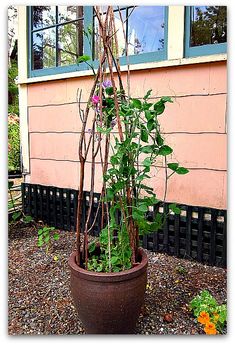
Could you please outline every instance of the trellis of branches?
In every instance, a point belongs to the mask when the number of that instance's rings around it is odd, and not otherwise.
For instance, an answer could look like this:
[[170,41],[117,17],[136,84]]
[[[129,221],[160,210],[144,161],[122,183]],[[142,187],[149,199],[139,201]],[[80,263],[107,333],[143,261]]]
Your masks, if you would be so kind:
[[[104,136],[103,134],[97,131],[97,126],[102,126],[103,122],[102,101],[104,97],[102,84],[105,76],[109,75],[113,88],[114,110],[115,116],[117,123],[119,139],[123,142],[123,133],[122,126],[119,114],[119,107],[117,89],[114,74],[114,66],[117,74],[120,93],[122,99],[128,101],[128,97],[125,95],[120,68],[118,53],[118,46],[117,31],[115,25],[114,14],[112,6],[108,6],[106,14],[100,13],[100,6],[95,6],[94,10],[98,20],[98,35],[100,51],[99,52],[99,66],[95,76],[94,81],[89,94],[87,105],[85,111],[80,108],[81,90],[79,92],[79,107],[80,119],[82,123],[82,127],[79,142],[80,179],[79,184],[78,203],[76,225],[77,258],[77,264],[81,265],[81,258],[85,263],[85,267],[87,267],[88,255],[88,236],[94,225],[99,211],[101,210],[101,230],[104,225],[105,221],[109,222],[109,207],[107,202],[103,201],[106,194],[106,185],[104,180],[103,184],[99,204],[95,215],[93,215],[93,223],[89,226],[91,218],[93,200],[95,184],[95,179],[96,159],[99,152],[100,156],[103,176],[106,172],[108,167],[108,162],[110,146],[110,134]],[[81,245],[82,210],[84,191],[84,177],[87,159],[89,151],[91,154],[91,167],[90,190],[88,210],[83,231],[84,235],[83,245]],[[134,233],[133,224],[129,223],[129,232],[133,253],[135,252],[134,239]],[[98,91],[100,102],[95,109],[91,106],[92,102],[92,98]],[[89,138],[86,137],[88,120],[91,125]],[[105,142],[104,149],[102,149],[101,142],[104,138]],[[120,20],[124,29],[124,22],[119,11],[120,15]],[[127,191],[130,199],[131,190]]]

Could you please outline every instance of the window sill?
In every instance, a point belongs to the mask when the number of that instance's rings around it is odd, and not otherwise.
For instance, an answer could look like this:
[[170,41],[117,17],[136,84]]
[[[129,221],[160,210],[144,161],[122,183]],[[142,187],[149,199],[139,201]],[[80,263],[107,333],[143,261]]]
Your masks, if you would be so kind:
[[[142,63],[138,64],[134,64],[130,65],[130,71],[141,70],[160,68],[176,66],[180,66],[192,64],[204,63],[220,61],[227,61],[227,54],[218,54],[203,56],[201,56],[186,58],[167,60],[155,62]],[[84,70],[86,71],[81,71],[62,73],[53,75],[49,75],[37,77],[27,78],[19,78],[18,83],[19,85],[40,82],[57,80],[73,78],[89,76],[93,75],[91,70]],[[121,67],[121,71],[127,71],[127,65]]]

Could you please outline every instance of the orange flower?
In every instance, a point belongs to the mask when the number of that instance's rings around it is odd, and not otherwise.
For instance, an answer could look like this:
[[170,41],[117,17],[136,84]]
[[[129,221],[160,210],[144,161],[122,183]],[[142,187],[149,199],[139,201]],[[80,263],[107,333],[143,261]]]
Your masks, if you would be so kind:
[[206,323],[204,330],[206,334],[210,335],[214,335],[217,334],[216,327],[215,329],[215,324],[211,322],[207,322],[209,323]]
[[202,311],[199,316],[197,320],[202,324],[205,324],[209,322],[210,320],[209,314],[207,312],[203,311]]

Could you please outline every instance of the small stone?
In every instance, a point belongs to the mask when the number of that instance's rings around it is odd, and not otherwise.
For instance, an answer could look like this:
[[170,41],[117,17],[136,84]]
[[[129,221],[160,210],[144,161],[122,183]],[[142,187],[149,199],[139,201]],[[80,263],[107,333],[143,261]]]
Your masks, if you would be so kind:
[[173,321],[173,317],[171,313],[168,313],[164,315],[163,319],[164,321],[169,323]]

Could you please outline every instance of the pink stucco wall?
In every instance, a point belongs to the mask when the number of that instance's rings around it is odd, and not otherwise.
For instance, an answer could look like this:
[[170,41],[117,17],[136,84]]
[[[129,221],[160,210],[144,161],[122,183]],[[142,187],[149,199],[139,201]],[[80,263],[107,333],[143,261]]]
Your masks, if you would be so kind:
[[[174,99],[174,104],[168,104],[165,113],[160,117],[162,129],[167,142],[175,149],[171,161],[177,160],[184,166],[190,169],[190,173],[184,176],[174,175],[170,180],[167,196],[167,200],[193,205],[213,207],[222,209],[226,208],[227,145],[226,124],[226,99],[227,95],[226,62],[210,63],[162,68],[131,72],[131,93],[133,97],[143,97],[147,90],[152,88],[152,95],[156,98],[163,95],[171,95]],[[91,83],[91,77],[80,77],[65,80],[28,84],[28,115],[30,150],[30,171],[29,182],[77,189],[79,181],[78,140],[81,127],[76,100],[76,88],[82,88],[83,94],[84,108]],[[160,199],[164,193],[164,169],[160,167],[157,172],[153,168],[151,184],[155,189]],[[101,167],[97,164],[96,188],[98,192],[102,182]],[[86,173],[86,189],[89,190],[90,163],[88,163]]]

